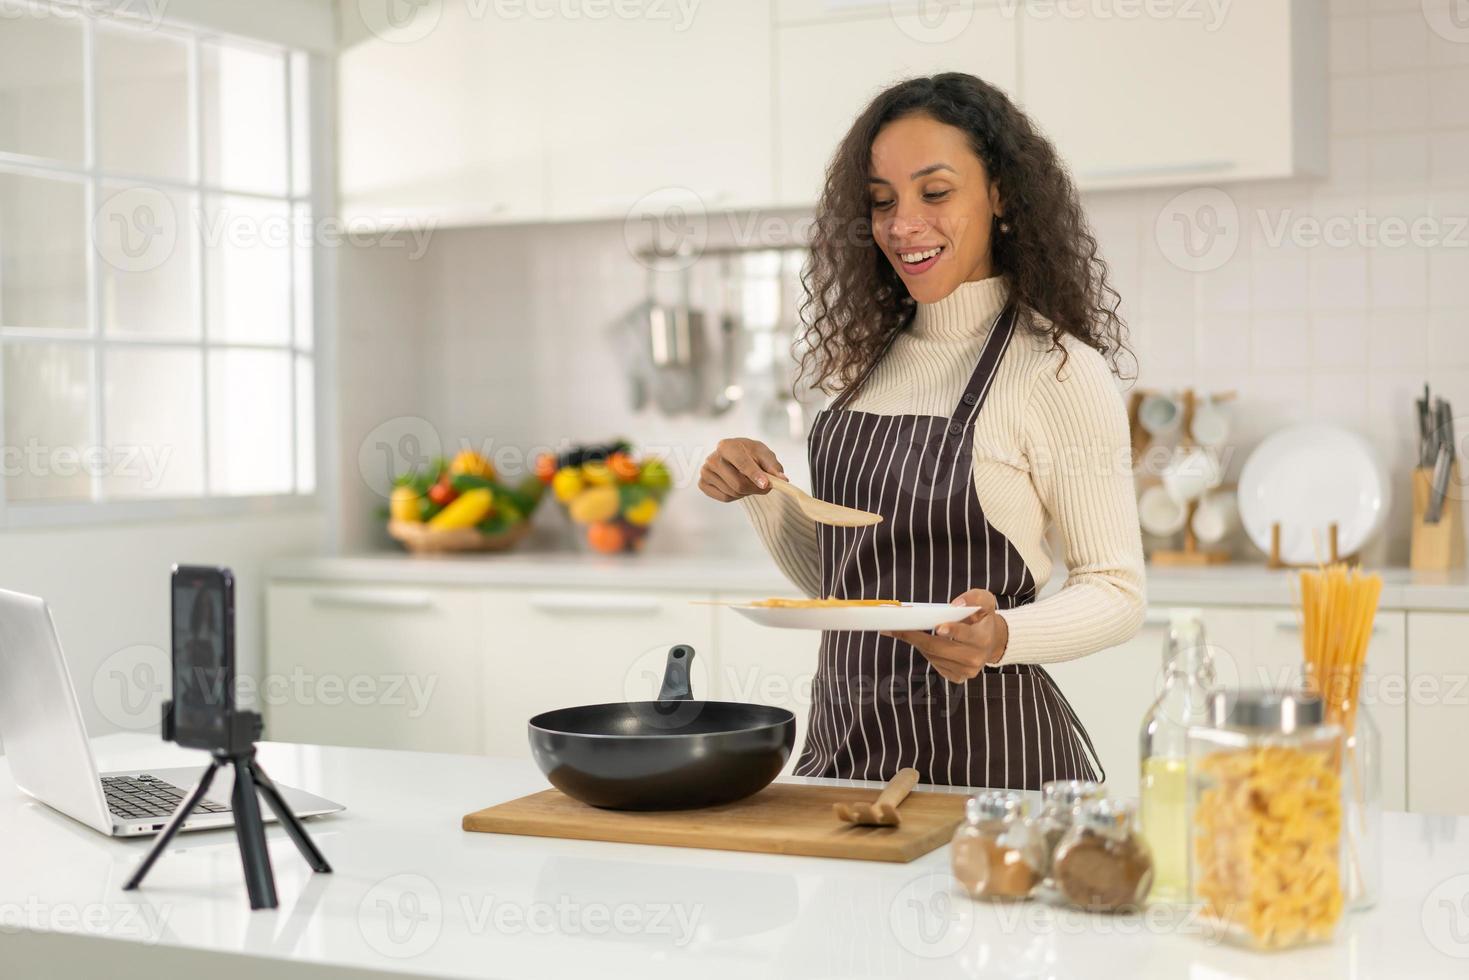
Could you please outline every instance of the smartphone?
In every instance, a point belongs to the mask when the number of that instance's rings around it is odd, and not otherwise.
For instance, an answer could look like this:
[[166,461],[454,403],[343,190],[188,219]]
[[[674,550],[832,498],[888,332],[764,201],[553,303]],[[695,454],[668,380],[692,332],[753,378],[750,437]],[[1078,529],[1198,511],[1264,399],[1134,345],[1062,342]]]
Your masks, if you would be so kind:
[[229,568],[175,566],[172,573],[171,606],[172,636],[172,715],[173,741],[182,746],[207,749],[227,749],[234,711],[235,655],[234,578]]

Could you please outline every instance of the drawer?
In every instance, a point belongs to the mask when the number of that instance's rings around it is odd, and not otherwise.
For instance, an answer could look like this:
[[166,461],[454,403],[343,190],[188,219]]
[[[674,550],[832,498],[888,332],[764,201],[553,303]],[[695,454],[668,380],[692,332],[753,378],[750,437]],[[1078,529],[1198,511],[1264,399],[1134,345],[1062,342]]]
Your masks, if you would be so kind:
[[276,583],[268,587],[265,674],[260,693],[269,738],[288,741],[431,751],[475,752],[480,744],[478,690],[482,648],[481,608],[473,590],[379,585]]
[[527,756],[526,721],[536,713],[564,706],[655,698],[669,647],[680,643],[694,646],[696,654],[691,676],[695,698],[712,698],[717,674],[711,607],[690,602],[707,596],[681,593],[604,590],[490,590],[482,596],[482,615],[490,637],[481,691],[484,707],[482,749],[486,754]]

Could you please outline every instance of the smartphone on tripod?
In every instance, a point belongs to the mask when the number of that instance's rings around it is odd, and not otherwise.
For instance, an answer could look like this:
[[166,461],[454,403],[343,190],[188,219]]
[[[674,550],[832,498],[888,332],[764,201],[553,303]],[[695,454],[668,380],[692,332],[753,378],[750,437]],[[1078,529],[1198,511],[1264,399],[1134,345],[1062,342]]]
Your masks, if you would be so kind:
[[176,565],[171,580],[172,662],[171,739],[181,746],[209,750],[227,750],[235,712],[235,633],[234,576],[227,568]]
[[124,883],[124,890],[136,890],[196,806],[202,802],[221,767],[232,768],[231,809],[251,909],[274,908],[278,905],[272,866],[266,844],[261,805],[263,800],[314,872],[332,871],[278,788],[257,762],[255,742],[263,736],[263,720],[257,712],[237,710],[234,701],[235,665],[234,579],[229,569],[176,565],[171,578],[172,697],[163,707],[162,736],[182,746],[210,751],[211,761],[188,796],[184,798],[133,875]]

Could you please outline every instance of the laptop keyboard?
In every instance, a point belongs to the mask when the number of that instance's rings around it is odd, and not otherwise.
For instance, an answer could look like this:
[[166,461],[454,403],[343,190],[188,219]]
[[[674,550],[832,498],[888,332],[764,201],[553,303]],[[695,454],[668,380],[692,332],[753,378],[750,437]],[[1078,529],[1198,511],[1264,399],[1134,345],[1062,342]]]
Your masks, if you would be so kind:
[[[186,795],[184,791],[165,781],[144,774],[137,776],[115,776],[101,777],[108,809],[114,814],[125,819],[167,817],[172,815]],[[216,813],[229,811],[229,807],[204,799],[197,805],[196,812]]]

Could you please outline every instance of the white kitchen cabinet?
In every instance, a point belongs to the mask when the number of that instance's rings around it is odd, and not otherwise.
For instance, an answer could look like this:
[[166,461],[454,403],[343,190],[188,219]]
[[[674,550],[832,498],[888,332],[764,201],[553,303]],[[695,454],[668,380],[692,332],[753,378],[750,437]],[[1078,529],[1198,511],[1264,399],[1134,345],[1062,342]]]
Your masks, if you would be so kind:
[[[1409,805],[1407,778],[1408,742],[1408,710],[1404,694],[1408,672],[1406,637],[1406,616],[1403,612],[1379,611],[1374,621],[1362,684],[1362,700],[1381,736],[1382,802],[1388,810],[1405,810]],[[1241,681],[1245,686],[1279,688],[1302,681],[1304,662],[1299,613],[1288,610],[1261,610],[1255,614],[1257,634],[1249,657],[1240,663]]]
[[258,694],[271,740],[446,752],[475,752],[480,745],[479,677],[485,652],[482,605],[475,591],[440,587],[277,582],[268,587],[264,678]]
[[957,70],[977,75],[1013,94],[1017,79],[1017,22],[1010,5],[971,4],[946,10],[937,22],[929,14],[882,11],[882,16],[857,19],[832,19],[783,25],[776,29],[778,192],[782,205],[807,206],[818,199],[826,170],[839,142],[861,110],[882,89],[903,78]]
[[407,21],[379,34],[364,31],[338,55],[339,188],[344,219],[369,222],[392,231],[403,221],[430,227],[541,220],[547,216],[547,174],[544,108],[534,91],[545,80],[539,68],[555,25],[534,17],[477,16],[475,4],[419,4]]
[[767,2],[707,3],[690,8],[687,20],[678,3],[657,7],[662,14],[637,17],[565,18],[556,23],[555,43],[522,82],[520,97],[540,107],[546,121],[550,216],[561,220],[613,216],[639,221],[647,214],[660,223],[664,244],[672,244],[699,209],[710,211],[769,205],[772,199],[770,12]]
[[478,694],[483,714],[483,736],[479,750],[490,755],[527,756],[526,721],[540,711],[573,705],[655,699],[669,648],[678,644],[692,645],[697,653],[690,674],[694,697],[707,699],[717,687],[718,657],[713,638],[711,607],[690,602],[705,596],[683,593],[590,589],[494,589],[483,592],[480,602],[489,635]]
[[1408,757],[1408,804],[1414,812],[1469,814],[1469,781],[1464,775],[1463,753],[1469,744],[1469,642],[1469,613],[1413,612],[1408,614],[1407,662],[1409,682],[1406,694],[1409,702],[1407,743],[1411,751]]
[[[1168,633],[1169,607],[1152,606],[1148,610],[1143,627],[1129,642],[1073,661],[1050,665],[1046,668],[1074,708],[1093,741],[1106,771],[1108,790],[1113,796],[1135,798],[1138,792],[1141,729],[1146,713],[1162,689],[1165,647]],[[1206,636],[1222,682],[1230,683],[1238,650],[1248,649],[1254,629],[1254,611],[1223,607],[1202,608]]]
[[1288,177],[1326,172],[1326,16],[1322,0],[1293,0],[1233,5],[1215,18],[1208,5],[1178,6],[1170,16],[1151,16],[1140,8],[1128,17],[1115,5],[1091,5],[1025,0],[1020,26],[1020,94],[1026,110],[1055,144],[1084,189]]
[[[798,760],[803,747],[811,701],[811,686],[818,662],[820,633],[814,631],[769,629],[758,625],[731,609],[715,607],[714,625],[718,667],[714,689],[721,700],[762,704],[789,709],[796,715],[796,739],[792,756],[783,772],[790,773]],[[743,602],[765,598],[763,594],[729,594],[719,596],[720,601]]]

